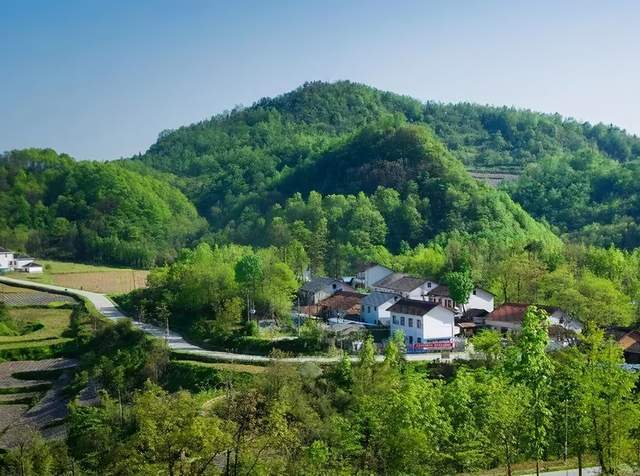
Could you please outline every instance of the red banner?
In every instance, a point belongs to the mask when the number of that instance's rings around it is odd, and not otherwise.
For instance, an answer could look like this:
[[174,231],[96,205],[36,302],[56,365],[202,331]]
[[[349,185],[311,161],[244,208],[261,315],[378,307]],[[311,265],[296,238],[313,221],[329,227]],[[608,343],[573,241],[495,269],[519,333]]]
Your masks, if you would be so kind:
[[445,350],[452,350],[454,346],[453,341],[449,340],[444,340],[442,341],[429,341],[421,343],[417,343],[409,346],[412,350],[417,352],[422,351]]

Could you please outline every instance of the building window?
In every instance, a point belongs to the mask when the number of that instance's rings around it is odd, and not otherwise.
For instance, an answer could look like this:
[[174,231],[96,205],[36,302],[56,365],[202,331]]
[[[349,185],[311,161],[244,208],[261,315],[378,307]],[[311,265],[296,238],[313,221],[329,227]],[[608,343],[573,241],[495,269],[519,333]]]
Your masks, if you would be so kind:
[[405,324],[405,318],[406,317],[402,316],[400,318],[400,324],[404,326]]
[[416,326],[417,328],[421,328],[421,319],[416,319]]
[[473,290],[473,291],[474,296],[475,295],[477,294],[476,289]]
[[408,318],[408,327],[413,327],[413,318]]
[[428,288],[431,288],[432,287],[432,283],[430,282],[428,282],[427,285]]
[[413,337],[411,336],[409,336],[409,344],[413,344]]
[[371,313],[371,307],[369,306],[367,306],[367,312],[370,313]]
[[392,320],[393,324],[398,324],[397,318],[394,314],[392,317]]
[[377,307],[375,305],[374,307],[374,311],[377,311]]
[[422,343],[422,339],[421,337],[417,337],[417,343],[420,343],[418,344]]

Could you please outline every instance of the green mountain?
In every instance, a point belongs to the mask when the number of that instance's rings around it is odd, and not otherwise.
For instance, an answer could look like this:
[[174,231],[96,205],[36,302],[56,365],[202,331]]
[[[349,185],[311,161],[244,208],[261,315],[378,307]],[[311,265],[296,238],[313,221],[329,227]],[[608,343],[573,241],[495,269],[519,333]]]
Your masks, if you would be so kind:
[[[464,104],[451,105],[428,103],[344,81],[335,83],[311,82],[289,93],[228,112],[180,129],[163,132],[145,154],[109,163],[78,162],[49,150],[13,151],[0,156],[0,243],[42,256],[140,266],[170,260],[180,248],[202,239],[218,243],[235,242],[257,245],[303,246],[316,266],[364,258],[381,245],[394,252],[432,240],[445,244],[452,235],[492,243],[556,242],[549,228],[531,217],[548,222],[555,233],[601,245],[613,244],[629,248],[640,245],[639,139],[615,127],[587,124],[529,111]],[[496,190],[474,180],[468,169],[499,170],[521,174],[519,179]]]
[[0,154],[0,242],[4,246],[27,251],[37,256],[145,267],[171,258],[196,235],[202,232],[205,224],[187,198],[177,189],[165,181],[130,170],[117,163],[77,162],[65,154],[59,155],[52,150],[28,149]]
[[[422,103],[411,98],[377,90],[363,85],[343,81],[335,83],[309,83],[291,92],[272,99],[262,99],[247,109],[238,109],[178,130],[163,132],[146,153],[133,159],[156,169],[177,175],[182,188],[216,230],[231,230],[243,221],[241,214],[266,213],[269,204],[282,203],[293,193],[320,190],[324,193],[354,193],[360,190],[372,193],[379,184],[406,193],[406,184],[416,179],[416,169],[391,149],[383,161],[362,145],[373,138],[362,129],[422,125],[434,131],[434,140],[444,144],[441,155],[448,156],[446,170],[456,159],[468,169],[509,171],[518,174],[525,170],[524,178],[504,189],[536,218],[547,220],[558,233],[569,233],[572,238],[604,245],[635,246],[640,240],[635,213],[637,200],[625,198],[627,189],[603,190],[600,178],[592,177],[578,182],[579,194],[575,195],[575,187],[566,188],[562,182],[548,181],[548,174],[532,176],[527,167],[535,167],[549,157],[563,157],[566,165],[574,158],[590,155],[626,175],[640,157],[640,139],[612,126],[594,125],[564,119],[560,116],[515,109],[463,104]],[[443,226],[433,226],[421,239],[451,229],[442,217]],[[551,199],[539,200],[541,195],[552,197],[564,194],[569,202],[586,197],[579,205]],[[573,215],[576,208],[589,209],[576,221]],[[609,177],[603,182],[616,183],[617,179]],[[352,174],[356,162],[359,176]],[[604,229],[605,237],[596,236]],[[534,187],[538,192],[526,193]],[[435,224],[437,218],[428,221]]]

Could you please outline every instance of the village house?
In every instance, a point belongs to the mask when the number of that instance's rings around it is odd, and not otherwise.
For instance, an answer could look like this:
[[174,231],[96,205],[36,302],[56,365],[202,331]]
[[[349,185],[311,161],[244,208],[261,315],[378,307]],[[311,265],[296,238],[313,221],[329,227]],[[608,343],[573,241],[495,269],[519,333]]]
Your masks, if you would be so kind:
[[352,287],[340,280],[328,277],[315,277],[303,284],[299,291],[300,305],[306,305],[317,304],[321,301],[331,296],[339,291],[343,291],[356,292]]
[[15,253],[13,251],[0,247],[0,272],[18,271],[30,273],[43,273],[43,266],[35,262],[35,258],[23,254]]
[[433,302],[401,298],[388,309],[391,315],[390,330],[392,335],[396,330],[401,330],[405,336],[405,340],[410,349],[425,347],[430,343],[434,345],[441,343],[445,344],[448,349],[457,330],[454,321],[454,315],[453,311]]
[[14,259],[14,253],[8,249],[0,247],[0,272],[6,271],[10,271],[12,268],[12,263]]
[[[523,319],[529,304],[515,303],[505,303],[494,310],[485,317],[485,326],[504,332],[511,331],[516,331],[522,328]],[[579,333],[582,331],[582,325],[578,322],[570,317],[561,309],[557,307],[543,306],[536,306],[546,311],[549,315],[550,323],[550,335],[567,335],[560,329],[553,329],[558,326],[568,332]]]
[[335,318],[343,318],[353,320],[359,320],[361,313],[361,304],[365,295],[357,292],[340,290],[336,292],[332,295],[320,301],[314,305],[313,304],[306,306],[305,313],[326,319]]
[[375,282],[372,286],[373,291],[383,292],[397,294],[408,299],[420,299],[424,300],[429,291],[437,287],[438,283],[430,279],[419,278],[403,273],[398,273],[394,272],[379,281]]
[[362,321],[372,324],[376,324],[389,326],[390,324],[391,315],[389,309],[396,301],[400,299],[400,295],[392,293],[375,291],[363,298],[361,308],[361,317]]
[[361,266],[358,270],[354,280],[354,285],[358,287],[370,288],[375,283],[394,273],[392,270],[382,265],[374,263],[369,263]]
[[[488,291],[478,287],[475,287],[469,297],[468,303],[464,304],[464,308],[467,312],[473,309],[478,310],[483,310],[488,313],[494,311],[494,295]],[[427,293],[427,298],[429,301],[438,303],[445,307],[453,309],[458,312],[462,312],[462,306],[452,300],[448,286],[444,285],[439,285]]]
[[631,330],[618,339],[618,344],[623,348],[625,362],[629,364],[640,364],[640,330]]

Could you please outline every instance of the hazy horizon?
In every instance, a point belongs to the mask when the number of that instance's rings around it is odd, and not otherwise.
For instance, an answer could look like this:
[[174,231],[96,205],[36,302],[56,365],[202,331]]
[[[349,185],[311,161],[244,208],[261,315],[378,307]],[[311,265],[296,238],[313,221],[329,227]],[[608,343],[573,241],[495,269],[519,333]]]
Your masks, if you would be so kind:
[[197,122],[239,105],[249,106],[258,99],[286,93],[307,81],[350,80],[425,101],[466,102],[529,109],[595,123],[612,124],[640,135],[640,96],[636,93],[640,70],[635,60],[640,52],[639,6],[629,0],[606,5],[595,1],[554,3],[546,1],[536,3],[487,1],[483,3],[402,1],[391,5],[383,1],[315,4],[243,2],[234,6],[194,0],[177,4],[168,1],[112,2],[103,7],[78,1],[55,5],[45,1],[28,1],[6,6],[1,20],[0,69],[0,151],[29,147],[50,147],[80,159],[115,159],[146,151],[160,132]]

